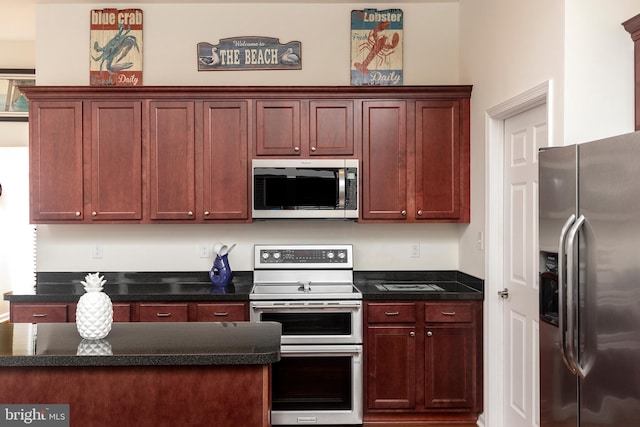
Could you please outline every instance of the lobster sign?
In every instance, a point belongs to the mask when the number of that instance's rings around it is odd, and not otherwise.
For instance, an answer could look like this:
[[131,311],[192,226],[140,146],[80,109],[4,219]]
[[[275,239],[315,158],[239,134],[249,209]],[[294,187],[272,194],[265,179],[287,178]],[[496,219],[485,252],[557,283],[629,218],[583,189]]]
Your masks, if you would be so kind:
[[402,56],[403,12],[399,9],[378,10],[374,9],[366,9],[351,11],[351,85],[387,85],[400,86],[403,82],[403,60]]

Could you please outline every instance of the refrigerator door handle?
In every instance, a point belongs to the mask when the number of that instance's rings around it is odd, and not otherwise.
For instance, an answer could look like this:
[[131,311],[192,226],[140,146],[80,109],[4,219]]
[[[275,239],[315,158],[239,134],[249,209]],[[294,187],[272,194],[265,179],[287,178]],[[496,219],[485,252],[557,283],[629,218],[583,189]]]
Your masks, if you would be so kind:
[[567,234],[574,223],[576,218],[575,214],[572,214],[566,221],[561,229],[559,242],[558,257],[558,296],[559,300],[558,304],[560,347],[560,351],[564,364],[571,373],[576,374],[576,370],[571,364],[567,355],[567,350],[565,330],[566,297],[564,293],[565,287],[565,273],[564,269],[565,265],[564,261],[566,253],[565,251]]
[[574,301],[574,287],[577,276],[576,271],[577,267],[574,263],[574,247],[577,234],[584,224],[585,220],[584,215],[580,215],[572,227],[567,236],[567,293],[566,304],[567,324],[566,353],[570,363],[574,368],[574,372],[583,379],[586,375],[586,370],[582,368],[577,360],[576,353],[577,349],[574,347],[575,333],[577,326],[575,322],[575,310],[577,306],[577,301]]

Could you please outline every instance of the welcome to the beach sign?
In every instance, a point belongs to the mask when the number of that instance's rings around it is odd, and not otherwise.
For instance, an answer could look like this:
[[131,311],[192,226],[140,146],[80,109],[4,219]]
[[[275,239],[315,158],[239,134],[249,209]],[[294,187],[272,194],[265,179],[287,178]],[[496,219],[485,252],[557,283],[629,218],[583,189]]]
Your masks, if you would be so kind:
[[297,70],[302,68],[301,43],[295,40],[282,45],[277,38],[247,36],[221,39],[219,44],[212,44],[205,42],[197,43],[197,49],[198,71],[237,70]]

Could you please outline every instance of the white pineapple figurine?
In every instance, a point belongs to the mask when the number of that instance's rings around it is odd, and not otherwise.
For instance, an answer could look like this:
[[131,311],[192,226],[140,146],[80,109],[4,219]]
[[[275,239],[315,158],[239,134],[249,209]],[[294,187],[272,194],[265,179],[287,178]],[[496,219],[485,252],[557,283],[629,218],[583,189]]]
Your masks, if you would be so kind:
[[82,338],[95,340],[105,338],[111,330],[113,319],[113,311],[112,302],[108,295],[102,292],[103,286],[107,281],[97,273],[90,273],[85,276],[85,281],[80,282],[84,285],[86,293],[81,296],[78,302],[76,312],[76,324],[78,332]]

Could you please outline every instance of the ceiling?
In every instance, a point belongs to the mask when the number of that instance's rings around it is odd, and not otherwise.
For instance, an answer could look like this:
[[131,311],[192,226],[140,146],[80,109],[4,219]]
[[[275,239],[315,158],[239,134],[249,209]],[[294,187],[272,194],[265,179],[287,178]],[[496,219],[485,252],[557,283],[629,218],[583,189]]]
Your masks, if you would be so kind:
[[[0,0],[0,10],[2,10],[2,25],[0,25],[0,40],[35,40],[35,9],[37,4],[104,4],[104,1],[92,0]],[[119,0],[114,6],[130,4],[155,4],[188,3],[197,4],[236,3],[272,4],[281,3],[301,3],[301,0],[192,0],[185,2],[173,0]],[[367,5],[383,3],[388,5],[390,0],[313,0],[305,3],[328,4],[362,4]],[[407,4],[438,3],[456,3],[460,0],[403,0],[399,3]]]

